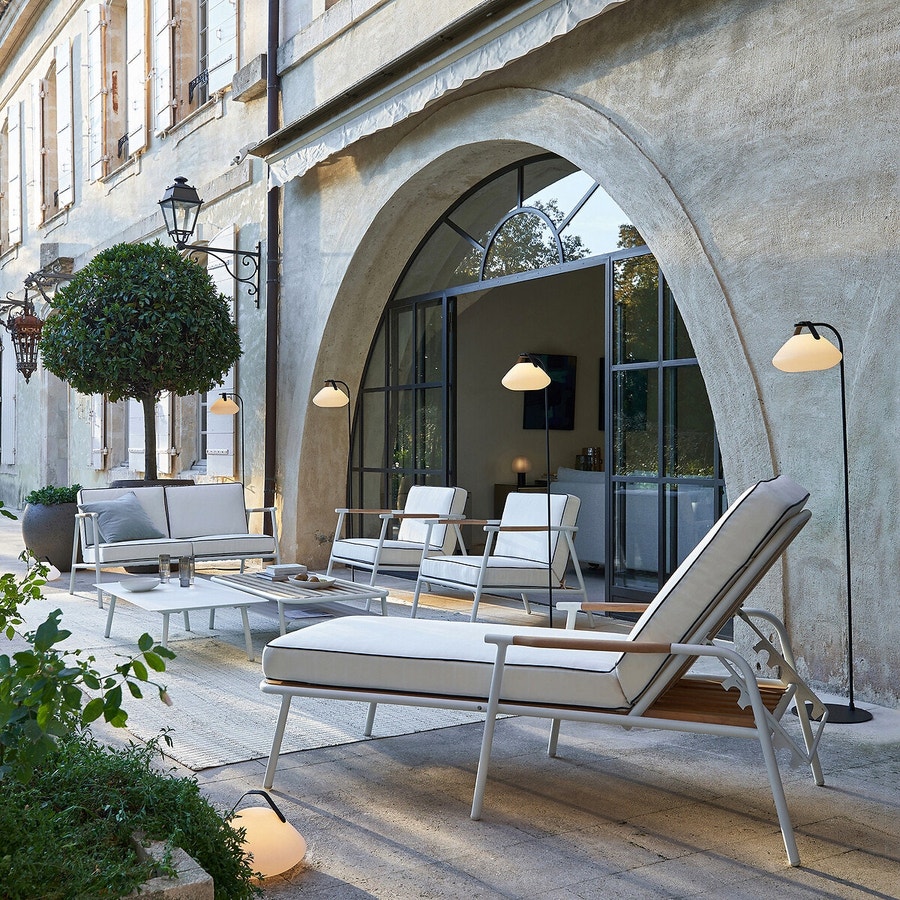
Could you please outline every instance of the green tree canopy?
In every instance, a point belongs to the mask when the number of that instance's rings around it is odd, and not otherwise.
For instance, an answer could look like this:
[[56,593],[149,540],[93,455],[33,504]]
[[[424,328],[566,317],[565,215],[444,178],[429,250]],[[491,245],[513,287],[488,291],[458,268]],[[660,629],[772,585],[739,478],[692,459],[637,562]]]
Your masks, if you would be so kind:
[[151,244],[118,244],[100,253],[56,294],[53,313],[48,318],[41,337],[41,354],[45,367],[83,394],[104,393],[113,402],[132,397],[143,403],[145,425],[145,478],[156,478],[155,403],[164,391],[180,396],[211,390],[242,354],[236,326],[231,317],[227,298],[218,292],[205,269],[157,241]]

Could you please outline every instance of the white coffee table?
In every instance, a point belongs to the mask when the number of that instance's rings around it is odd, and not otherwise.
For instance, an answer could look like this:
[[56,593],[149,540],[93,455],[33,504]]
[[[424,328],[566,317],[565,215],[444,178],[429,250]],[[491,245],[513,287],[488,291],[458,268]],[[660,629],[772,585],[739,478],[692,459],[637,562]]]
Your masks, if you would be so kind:
[[251,594],[267,601],[275,601],[278,605],[280,629],[282,635],[286,634],[285,606],[319,606],[336,602],[343,603],[350,601],[367,601],[376,600],[380,601],[383,617],[387,615],[387,605],[388,589],[365,584],[335,579],[333,584],[327,587],[314,589],[293,581],[277,582],[252,573],[212,576],[213,582]]
[[105,636],[109,638],[117,599],[122,599],[144,610],[160,613],[163,619],[162,646],[168,646],[169,616],[173,613],[183,613],[185,629],[190,632],[189,612],[199,610],[210,610],[211,624],[215,608],[234,607],[241,612],[248,659],[254,661],[254,656],[247,612],[248,607],[265,603],[266,599],[197,577],[193,586],[182,588],[176,579],[146,592],[128,591],[127,582],[102,583],[94,586],[110,596]]

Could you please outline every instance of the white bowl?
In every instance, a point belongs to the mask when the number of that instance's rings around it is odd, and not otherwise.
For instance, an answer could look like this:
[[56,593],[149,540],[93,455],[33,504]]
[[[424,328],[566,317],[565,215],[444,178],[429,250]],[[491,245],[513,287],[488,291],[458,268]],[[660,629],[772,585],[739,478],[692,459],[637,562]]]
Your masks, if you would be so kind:
[[[313,575],[302,578],[293,575],[290,580],[294,583],[302,587],[315,590],[332,586],[336,580],[334,577],[313,574]],[[307,579],[310,577],[316,578],[316,581],[311,581]]]
[[122,586],[127,590],[133,592],[146,592],[158,587],[160,583],[158,577],[154,576],[152,577],[141,577],[129,579],[122,582]]

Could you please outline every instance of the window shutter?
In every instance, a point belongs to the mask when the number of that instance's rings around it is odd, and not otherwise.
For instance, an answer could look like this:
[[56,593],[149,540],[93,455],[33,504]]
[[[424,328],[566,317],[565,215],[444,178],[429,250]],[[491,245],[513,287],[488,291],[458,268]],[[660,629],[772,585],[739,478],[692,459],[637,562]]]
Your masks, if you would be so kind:
[[128,151],[129,155],[142,151],[147,145],[147,87],[148,81],[146,68],[146,15],[145,0],[129,0],[126,11],[126,37],[127,73],[126,80]]
[[174,418],[172,414],[173,398],[170,393],[164,392],[156,405],[157,468],[159,475],[172,473],[174,456],[169,452],[174,443],[174,439],[172,427]]
[[74,203],[74,149],[73,126],[73,88],[70,44],[68,42],[53,49],[56,65],[56,77],[57,167],[58,207],[61,209]]
[[11,465],[15,463],[16,455],[16,393],[17,377],[14,353],[10,338],[5,329],[0,329],[0,370],[0,429],[0,464]]
[[101,4],[87,9],[87,70],[88,98],[88,169],[90,181],[95,181],[104,176],[107,169],[105,152],[106,142],[105,95],[107,89],[105,47],[106,19],[106,6]]
[[207,66],[209,74],[209,82],[208,89],[210,94],[230,85],[236,71],[237,49],[236,24],[236,0],[208,0],[207,17]]
[[[207,475],[235,478],[236,473],[236,459],[235,436],[238,416],[244,414],[242,409],[235,415],[225,415],[208,412],[207,419]],[[216,289],[230,299],[232,319],[235,314],[234,302],[235,292],[235,282],[222,263],[211,256],[207,256],[207,269]],[[218,399],[223,391],[233,392],[235,383],[235,368],[231,367],[224,377],[221,386],[207,393],[207,410]],[[233,249],[235,245],[235,230],[233,226],[216,234],[210,242],[211,246]],[[244,447],[239,450],[244,454]]]
[[101,394],[93,394],[90,398],[90,409],[89,416],[90,422],[91,450],[89,464],[94,470],[102,470],[106,468],[107,449],[105,440],[106,434],[106,423],[105,419],[106,409],[105,397]]
[[171,0],[152,0],[154,52],[153,67],[155,129],[157,134],[163,133],[174,124],[173,53],[173,19]]
[[143,472],[145,467],[144,462],[144,449],[145,441],[144,430],[143,409],[141,403],[130,397],[127,402],[128,430],[128,465],[131,470]]
[[31,153],[33,160],[33,164],[30,169],[25,170],[34,200],[34,220],[38,225],[44,220],[43,175],[44,145],[43,122],[43,99],[46,94],[47,88],[47,83],[43,79],[31,86],[32,102]]
[[21,102],[14,102],[7,107],[8,123],[7,127],[8,143],[7,161],[8,159],[7,204],[9,246],[13,246],[22,242],[22,176],[21,153]]

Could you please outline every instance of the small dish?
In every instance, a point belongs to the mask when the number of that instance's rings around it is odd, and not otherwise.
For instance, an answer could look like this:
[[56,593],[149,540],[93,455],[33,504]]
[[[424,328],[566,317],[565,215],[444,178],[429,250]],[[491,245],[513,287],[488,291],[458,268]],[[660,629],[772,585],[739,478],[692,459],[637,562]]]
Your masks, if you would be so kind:
[[122,586],[127,590],[131,592],[146,592],[158,587],[160,583],[158,577],[147,577],[133,578],[126,581],[122,582]]
[[[334,585],[336,578],[323,575],[314,575],[292,576],[290,580],[300,586],[313,590],[325,588]],[[309,579],[316,579],[315,581]]]

